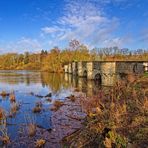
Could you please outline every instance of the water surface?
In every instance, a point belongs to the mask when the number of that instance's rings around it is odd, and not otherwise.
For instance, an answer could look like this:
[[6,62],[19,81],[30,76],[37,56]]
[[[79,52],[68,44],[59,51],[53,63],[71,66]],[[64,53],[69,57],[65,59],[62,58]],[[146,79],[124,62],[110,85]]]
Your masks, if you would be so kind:
[[[88,81],[88,82],[84,79],[77,78],[70,76],[72,75],[64,74],[54,74],[46,72],[32,71],[13,71],[1,70],[0,73],[0,92],[5,91],[9,93],[13,91],[15,92],[17,103],[18,101],[21,105],[20,109],[17,113],[14,118],[8,118],[7,120],[8,126],[8,132],[12,140],[13,139],[17,138],[17,137],[20,132],[26,131],[25,126],[22,126],[31,122],[32,122],[44,128],[48,129],[52,128],[52,124],[50,120],[50,115],[51,117],[52,113],[49,108],[50,108],[54,100],[59,99],[57,100],[62,100],[66,97],[72,94],[76,91],[84,92],[86,95],[90,95],[96,94],[99,88],[98,84],[97,86],[93,81]],[[0,107],[4,108],[6,112],[7,116],[8,115],[10,110],[11,104],[9,100],[9,96],[5,97],[0,97]],[[43,103],[43,108],[44,110],[40,113],[36,114],[32,113],[32,110],[35,105],[35,103],[40,101]],[[52,102],[48,102],[45,97],[41,98],[35,96],[37,95],[46,96],[48,93],[52,93],[52,97],[51,95]]]

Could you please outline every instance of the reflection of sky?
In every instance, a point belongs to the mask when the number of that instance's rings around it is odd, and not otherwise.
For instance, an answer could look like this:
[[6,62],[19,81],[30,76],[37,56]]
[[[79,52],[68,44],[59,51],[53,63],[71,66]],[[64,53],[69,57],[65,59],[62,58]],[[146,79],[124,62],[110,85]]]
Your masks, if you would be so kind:
[[[8,126],[8,132],[10,135],[11,139],[13,139],[17,137],[18,131],[21,127],[20,128],[20,124],[25,124],[27,123],[26,118],[25,116],[29,114],[30,118],[34,118],[36,124],[40,125],[43,127],[48,129],[52,126],[50,120],[51,113],[49,109],[53,101],[57,99],[63,99],[71,94],[73,90],[72,88],[65,88],[63,82],[64,84],[64,79],[60,79],[63,77],[58,77],[58,75],[53,77],[53,75],[48,73],[40,75],[42,74],[40,72],[12,71],[0,71],[0,92],[4,91],[8,92],[15,91],[16,100],[20,102],[21,102],[21,106],[15,117],[16,118],[8,118],[7,122],[15,125]],[[4,98],[0,96],[0,107],[4,108],[7,113],[9,113],[11,105],[8,96]],[[43,105],[43,109],[46,111],[42,111],[40,114],[36,114],[32,113],[32,109],[34,108],[35,104],[38,101],[42,101]],[[48,102],[45,98],[39,98],[35,96],[30,94],[30,92],[32,92],[37,95],[40,95],[44,96],[51,92],[52,94],[52,102]]]
[[[36,71],[37,72],[25,71],[0,71],[0,91],[6,90],[4,91],[10,92],[14,90],[20,93],[28,94],[28,93],[32,92],[35,94],[44,95],[42,96],[46,95],[51,92],[53,93],[53,98],[56,99],[61,99],[71,94],[72,90],[69,88],[64,88],[62,83],[64,83],[62,79],[60,82],[60,85],[59,89],[53,92],[52,89],[57,87],[53,85],[57,84],[55,83],[50,83],[50,81],[47,81],[51,79],[52,81],[52,74],[42,73],[42,77],[41,78],[41,73]],[[59,83],[59,78],[58,76],[57,83]],[[44,78],[44,79],[42,78],[43,76]]]
[[9,91],[7,92],[13,91],[11,90],[18,91],[23,93],[27,93],[34,92],[36,94],[48,94],[46,93],[51,92],[50,88],[44,87],[43,88],[41,83],[37,83],[33,84],[33,83],[29,85],[24,84],[26,83],[13,84],[3,83],[5,82],[1,83],[0,81],[0,88],[1,92],[3,90]]

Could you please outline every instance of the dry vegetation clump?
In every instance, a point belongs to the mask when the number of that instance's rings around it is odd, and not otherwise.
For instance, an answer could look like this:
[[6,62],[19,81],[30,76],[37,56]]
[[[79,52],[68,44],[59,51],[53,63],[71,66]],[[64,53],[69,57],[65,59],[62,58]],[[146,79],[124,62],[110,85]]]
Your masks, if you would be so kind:
[[10,94],[5,91],[2,91],[0,94],[2,97],[10,96],[8,95]]
[[49,110],[56,111],[60,108],[60,107],[64,105],[64,103],[63,102],[59,100],[55,100],[53,104],[53,107]]
[[9,98],[11,103],[16,102],[16,98],[14,92],[10,93],[10,94]]
[[51,98],[47,98],[46,101],[51,102],[52,102],[52,99]]
[[4,144],[8,144],[10,141],[10,137],[8,135],[7,129],[6,124],[7,126],[6,118],[6,114],[4,109],[2,108],[0,108],[0,141]]
[[148,132],[147,124],[148,122],[148,97],[145,91],[147,91],[138,85],[136,79],[130,77],[127,82],[123,81],[115,83],[117,84],[112,88],[105,91],[100,90],[97,96],[89,98],[82,98],[80,103],[84,112],[88,115],[87,116],[84,122],[84,128],[78,131],[71,135],[64,138],[63,146],[79,147],[83,147],[96,146],[100,148],[104,147],[109,148],[118,147],[125,148],[129,145],[136,147],[146,148],[148,144],[147,138]]
[[36,125],[32,123],[31,122],[28,126],[28,135],[31,137],[35,136],[36,132]]
[[11,117],[15,116],[17,112],[20,108],[20,104],[16,102],[15,102],[11,103],[10,111],[9,116],[10,117]]
[[73,102],[75,102],[76,98],[74,95],[69,95],[71,96],[66,97]]
[[44,146],[46,142],[44,139],[38,139],[35,143],[35,148],[40,148]]
[[0,136],[0,140],[3,144],[7,144],[10,143],[10,137],[6,135],[7,136]]
[[36,104],[32,111],[35,113],[40,113],[42,110],[42,102],[36,102]]
[[6,114],[4,109],[0,107],[0,120],[4,120],[6,118]]
[[76,92],[80,92],[79,88],[75,88],[74,92],[75,91]]
[[35,116],[31,116],[30,114],[26,114],[24,117],[26,122],[26,126],[27,125],[25,130],[23,131],[26,131],[30,137],[32,137],[36,135],[36,131],[37,127],[35,123],[36,123],[35,120],[36,122]]

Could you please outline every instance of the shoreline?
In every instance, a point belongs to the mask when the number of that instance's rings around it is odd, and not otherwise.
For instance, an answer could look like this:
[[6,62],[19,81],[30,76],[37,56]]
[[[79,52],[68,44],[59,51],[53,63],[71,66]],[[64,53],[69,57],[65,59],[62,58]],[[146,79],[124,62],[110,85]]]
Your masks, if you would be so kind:
[[22,147],[20,148],[26,147],[31,148],[35,147],[35,141],[38,139],[44,139],[46,142],[44,146],[44,148],[57,148],[61,147],[62,144],[61,143],[64,137],[71,135],[71,134],[80,129],[83,127],[82,122],[83,124],[83,120],[86,115],[86,114],[82,112],[82,109],[80,105],[79,106],[80,102],[79,98],[78,96],[74,103],[66,97],[64,101],[64,105],[59,108],[60,109],[55,112],[53,110],[50,121],[51,121],[52,126],[51,129],[46,129],[39,127],[37,127],[36,131],[36,135],[32,137],[28,137],[28,136],[26,133],[26,132],[20,134],[20,136],[15,140],[8,144],[8,148],[17,148]]

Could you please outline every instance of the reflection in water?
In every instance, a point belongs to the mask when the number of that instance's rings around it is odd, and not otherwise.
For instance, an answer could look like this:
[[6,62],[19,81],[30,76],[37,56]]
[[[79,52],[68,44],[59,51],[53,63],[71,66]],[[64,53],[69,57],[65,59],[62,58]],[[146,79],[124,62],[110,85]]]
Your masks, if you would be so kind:
[[83,92],[88,96],[92,96],[97,94],[97,93],[101,88],[101,87],[100,83],[97,83],[97,81],[93,81],[89,80],[89,81],[85,78],[81,78],[73,76],[69,74],[65,74],[64,77],[65,75],[65,81],[74,88],[77,88],[75,89],[81,91],[79,92]]
[[75,89],[75,88],[81,92],[85,92],[87,95],[91,95],[95,94],[99,87],[100,89],[100,84],[98,84],[94,81],[87,81],[86,79],[82,78],[75,77],[69,74],[58,74],[45,72],[31,71],[0,71],[0,90],[8,90],[6,91],[15,90],[28,92],[33,91],[35,91],[35,93],[47,93],[50,91],[54,94],[60,93],[62,90]]
[[[68,96],[72,94],[76,89],[82,92],[86,93],[87,96],[93,96],[91,95],[96,94],[99,89],[99,87],[93,82],[95,81],[86,81],[86,79],[78,78],[71,76],[73,75],[65,74],[57,74],[45,72],[33,71],[8,71],[4,70],[6,71],[0,71],[0,92],[4,90],[7,92],[11,92],[13,89],[14,93],[15,91],[16,101],[21,103],[21,105],[20,109],[16,115],[15,118],[8,118],[7,122],[11,124],[8,127],[8,132],[11,133],[11,137],[12,139],[17,138],[18,134],[22,124],[26,124],[27,122],[25,118],[26,114],[27,115],[31,116],[29,117],[35,119],[35,123],[40,126],[45,128],[48,129],[53,126],[52,125],[50,119],[51,115],[51,111],[49,109],[55,99],[63,99]],[[9,113],[11,104],[10,105],[9,97],[2,98],[2,96],[0,96],[0,107],[4,108]],[[37,101],[38,103],[40,100],[43,104],[44,111],[43,111],[39,114],[34,114],[32,111]],[[51,98],[52,102],[48,102],[45,97],[42,99],[35,96],[37,95],[32,95],[30,94],[35,94],[43,96],[44,96],[50,93],[52,93],[52,94]]]

